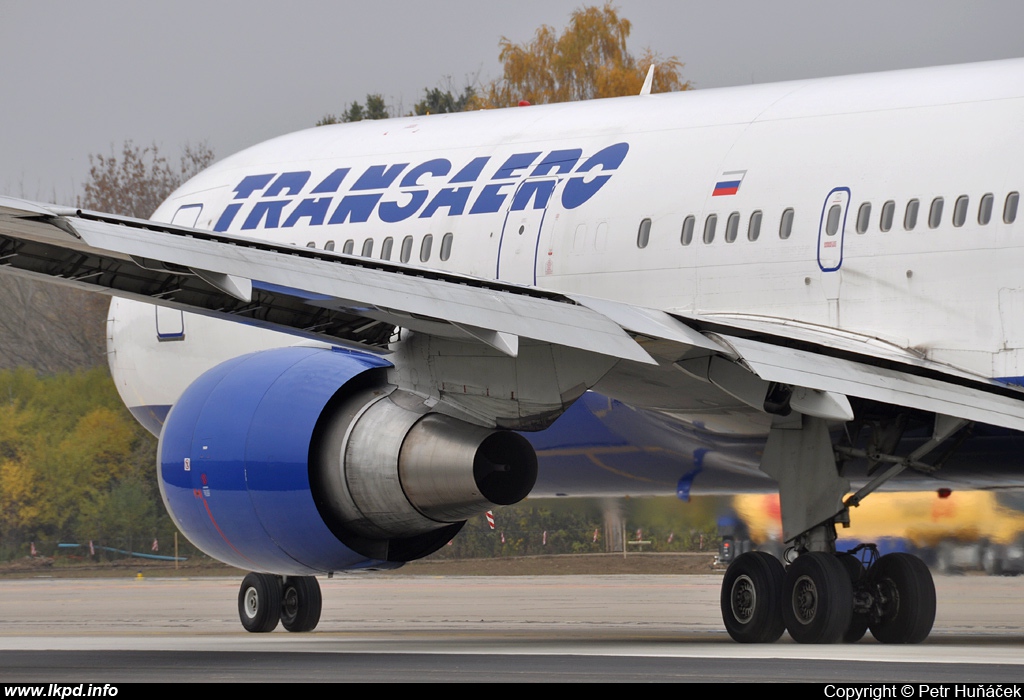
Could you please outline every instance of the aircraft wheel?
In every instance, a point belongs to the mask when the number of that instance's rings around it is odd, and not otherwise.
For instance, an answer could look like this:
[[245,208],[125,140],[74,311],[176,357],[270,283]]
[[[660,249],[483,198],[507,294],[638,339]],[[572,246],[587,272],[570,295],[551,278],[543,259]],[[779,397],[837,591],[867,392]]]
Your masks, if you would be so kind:
[[872,634],[878,642],[896,644],[918,643],[927,638],[934,623],[936,607],[936,597],[933,579],[925,564],[917,557],[903,553],[893,553],[881,557],[873,567],[871,573],[873,585],[881,600],[881,619],[870,626]]
[[280,617],[281,623],[288,632],[305,632],[312,631],[317,625],[320,618],[322,606],[322,598],[319,584],[315,577],[288,577],[282,585],[282,593]]
[[238,596],[238,609],[241,622],[246,631],[257,633],[269,632],[276,628],[281,616],[281,583],[278,577],[266,574],[250,573],[243,579]]
[[795,641],[802,643],[834,643],[839,641],[850,627],[852,615],[852,585],[845,565],[831,553],[811,552],[800,555],[786,570],[782,611],[787,630]]
[[[854,643],[860,641],[868,630],[869,620],[867,613],[859,613],[854,609],[851,618],[850,625],[844,633],[842,639],[843,643]],[[855,590],[865,574],[864,566],[858,558],[848,553],[840,553],[835,556],[844,567],[851,580],[852,586]]]
[[721,591],[721,606],[724,622],[729,635],[736,641],[742,643],[770,643],[779,639],[785,629],[781,613],[781,599],[784,570],[780,561],[769,554],[755,551],[742,554],[732,562],[725,575]]
[[850,625],[844,633],[842,639],[843,643],[855,643],[861,640],[865,635],[869,626],[869,619],[866,614],[854,612],[851,618]]

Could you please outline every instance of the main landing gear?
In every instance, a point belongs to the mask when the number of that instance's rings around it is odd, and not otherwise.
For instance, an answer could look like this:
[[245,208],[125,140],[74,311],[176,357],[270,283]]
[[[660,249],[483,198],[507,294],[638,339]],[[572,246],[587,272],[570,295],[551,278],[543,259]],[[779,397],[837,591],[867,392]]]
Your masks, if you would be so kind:
[[[726,571],[721,592],[721,607],[726,629],[735,641],[749,643],[775,642],[785,629],[799,643],[857,642],[869,631],[881,643],[905,644],[923,642],[933,626],[936,607],[935,587],[930,572],[919,558],[899,552],[880,557],[874,545],[863,545],[850,552],[836,552],[836,524],[849,524],[849,509],[906,468],[929,473],[937,468],[921,460],[955,435],[968,423],[964,420],[936,414],[931,438],[903,457],[893,454],[908,423],[904,416],[888,417],[872,429],[866,448],[854,447],[853,440],[834,446],[828,423],[822,418],[795,414],[775,416],[761,461],[761,469],[778,481],[784,541],[794,543],[791,551],[799,554],[787,566],[763,553],[752,552],[739,555]],[[852,495],[844,499],[850,488],[841,464],[849,459],[867,462],[870,481]]]
[[274,631],[279,621],[289,632],[305,632],[313,630],[319,622],[322,606],[322,599],[319,585],[315,577],[282,577],[268,574],[250,573],[243,579],[238,596],[238,609],[241,622],[246,631],[260,633]]
[[763,552],[749,552],[738,557],[725,573],[721,597],[723,618],[731,638],[742,643],[774,643],[786,629],[795,641],[802,643],[852,643],[860,640],[869,629],[878,642],[896,644],[919,643],[927,637],[934,622],[936,602],[934,585],[929,570],[919,558],[903,553],[894,553],[879,558],[873,547],[868,547],[872,557],[867,567],[852,553],[805,552],[784,570],[780,561]]

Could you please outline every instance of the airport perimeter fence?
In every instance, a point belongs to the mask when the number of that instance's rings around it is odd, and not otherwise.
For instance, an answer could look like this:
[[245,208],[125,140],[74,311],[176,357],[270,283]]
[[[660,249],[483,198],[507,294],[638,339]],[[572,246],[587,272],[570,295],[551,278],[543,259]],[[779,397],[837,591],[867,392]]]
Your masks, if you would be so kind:
[[0,542],[0,563],[36,560],[41,566],[47,563],[74,564],[97,564],[130,560],[173,563],[176,559],[181,563],[199,558],[209,562],[213,561],[195,547],[185,538],[179,534],[176,540],[172,531],[145,538],[82,539],[70,538],[57,539],[45,538]]

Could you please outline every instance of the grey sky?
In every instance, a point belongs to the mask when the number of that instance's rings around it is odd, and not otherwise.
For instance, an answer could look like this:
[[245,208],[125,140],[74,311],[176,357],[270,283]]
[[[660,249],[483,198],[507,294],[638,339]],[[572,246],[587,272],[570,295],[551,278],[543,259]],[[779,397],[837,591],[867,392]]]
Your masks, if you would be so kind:
[[[526,0],[503,4],[464,0],[437,2],[248,1],[236,2],[180,0],[164,3],[99,0],[86,2],[0,1],[0,194],[70,202],[86,180],[89,153],[104,152],[128,138],[140,144],[155,142],[172,158],[184,142],[207,140],[220,157],[267,138],[312,125],[321,116],[375,91],[410,109],[425,88],[438,86],[450,75],[457,86],[478,75],[482,82],[499,75],[498,42],[503,35],[517,42],[528,40],[541,23],[562,29],[580,1]],[[726,4],[621,0],[615,5],[634,24],[629,46],[636,55],[646,46],[685,61],[684,75],[700,88],[889,69],[1024,56],[1024,3],[1017,1],[760,2],[737,0]]]

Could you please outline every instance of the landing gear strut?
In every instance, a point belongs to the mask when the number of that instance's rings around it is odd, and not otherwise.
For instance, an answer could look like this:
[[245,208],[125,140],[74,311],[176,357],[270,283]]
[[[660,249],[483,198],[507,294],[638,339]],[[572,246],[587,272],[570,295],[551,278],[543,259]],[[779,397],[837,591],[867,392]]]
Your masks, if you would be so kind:
[[305,632],[313,630],[319,622],[322,605],[322,599],[319,585],[315,577],[281,577],[268,574],[250,573],[243,579],[238,596],[238,609],[241,622],[246,631],[257,633],[272,632],[280,622],[289,632]]
[[[893,644],[917,643],[926,639],[934,623],[936,607],[935,587],[930,572],[919,558],[901,553],[879,557],[874,545],[861,546],[849,553],[836,552],[836,523],[849,524],[849,509],[858,505],[863,498],[906,469],[930,472],[938,468],[920,460],[959,432],[968,421],[936,414],[932,438],[904,457],[886,453],[896,447],[907,422],[895,421],[893,435],[873,442],[869,451],[849,446],[833,447],[828,425],[823,418],[795,415],[775,417],[762,458],[761,469],[779,482],[784,540],[793,544],[792,552],[799,553],[782,574],[782,563],[769,564],[762,553],[752,552],[737,558],[726,572],[721,592],[721,607],[727,632],[738,642],[773,642],[781,635],[783,625],[795,641],[802,643],[858,642],[869,629],[878,642]],[[863,459],[872,466],[891,465],[844,501],[850,485],[837,463],[836,453],[847,459]],[[867,548],[865,562],[853,555]]]

